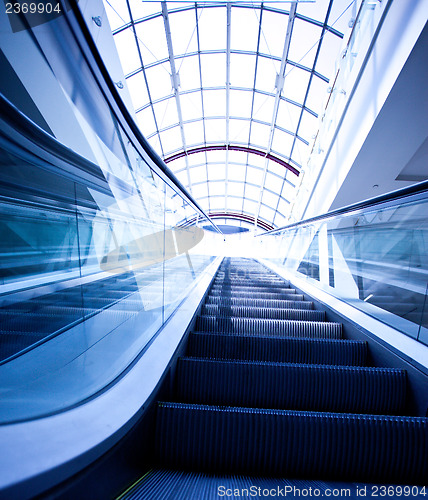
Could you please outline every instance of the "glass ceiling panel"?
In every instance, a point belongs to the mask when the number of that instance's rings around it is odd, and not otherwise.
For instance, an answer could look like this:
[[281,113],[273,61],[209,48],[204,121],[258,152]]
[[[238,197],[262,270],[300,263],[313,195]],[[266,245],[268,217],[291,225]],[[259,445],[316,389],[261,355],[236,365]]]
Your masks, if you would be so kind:
[[156,131],[156,127],[153,114],[152,108],[150,106],[137,114],[137,122],[142,132],[146,137],[152,135]]
[[256,9],[237,7],[232,7],[231,12],[232,19],[231,42],[231,50],[239,50],[257,52],[257,44],[259,28],[259,19],[257,16]]
[[199,28],[199,38],[201,51],[214,50],[224,50],[226,41],[226,8],[223,6],[215,6],[213,7],[206,7],[198,10],[199,20],[198,24]]
[[137,69],[141,66],[136,42],[134,34],[132,30],[128,28],[116,34],[114,38],[117,49],[120,55],[120,58],[123,71],[125,75]]
[[231,61],[230,72],[230,82],[232,86],[237,87],[248,88],[252,89],[254,86],[254,76],[256,60],[256,55],[250,55],[236,54],[232,53],[230,57]]
[[260,52],[266,54],[280,58],[282,57],[284,46],[284,42],[287,30],[288,19],[288,15],[263,10],[262,23],[262,35],[260,41]]
[[231,142],[236,143],[247,144],[249,135],[250,125],[250,120],[239,120],[231,119],[229,122],[229,137]]
[[164,23],[162,17],[157,17],[143,23],[139,23],[135,25],[137,35],[144,66],[146,66],[151,63],[159,61],[168,57],[168,51],[166,39]]
[[308,22],[296,19],[293,26],[293,32],[288,55],[288,59],[309,68],[312,68],[316,53],[318,42],[322,32],[321,28]]
[[181,94],[180,100],[181,102],[182,115],[184,121],[190,120],[201,119],[203,115],[202,110],[202,95],[200,91],[190,93],[186,94]]
[[206,55],[202,55],[201,57],[202,83],[203,87],[220,87],[226,85],[226,54],[208,54]]
[[236,90],[230,90],[230,114],[231,116],[248,118],[249,120],[251,117],[251,113],[253,96],[253,92],[249,91],[245,92]]
[[171,13],[169,16],[169,20],[172,37],[174,44],[173,48],[175,56],[183,55],[184,54],[198,51],[196,31],[196,20],[195,11],[192,9],[186,11]]
[[[329,84],[311,73],[315,70],[326,79],[334,78],[335,63],[342,44],[343,33],[352,15],[352,0],[319,0],[309,3],[297,3],[295,15],[293,4],[267,1],[244,4],[240,2],[167,2],[167,17],[162,16],[162,2],[134,0],[104,0],[107,13],[141,130],[156,151],[165,158],[175,153],[197,148],[207,149],[167,163],[185,186],[190,182],[194,187],[193,194],[204,209],[224,212],[229,210],[262,219],[271,225],[284,224],[300,178],[280,164],[265,158],[269,153],[300,168],[305,168],[324,107],[328,97],[327,88]],[[209,151],[210,146],[251,148],[246,151],[225,150]],[[127,7],[128,1],[137,35],[136,40],[131,26],[124,29],[131,21]],[[333,32],[326,32],[322,26],[333,24]],[[230,23],[228,27],[226,5],[230,6]],[[168,19],[171,33],[169,41],[166,26]],[[258,202],[260,192],[264,193],[261,206]],[[307,69],[298,68],[293,63],[297,63]],[[326,20],[329,7],[332,14]],[[321,41],[320,54],[315,59]],[[141,50],[142,61],[139,56],[137,46]],[[310,109],[316,117],[303,108]]]

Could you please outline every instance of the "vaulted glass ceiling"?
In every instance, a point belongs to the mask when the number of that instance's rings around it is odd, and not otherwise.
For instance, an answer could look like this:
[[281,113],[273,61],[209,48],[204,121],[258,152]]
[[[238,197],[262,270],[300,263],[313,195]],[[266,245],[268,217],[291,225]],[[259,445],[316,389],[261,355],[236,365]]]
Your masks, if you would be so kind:
[[106,9],[141,130],[153,147],[208,214],[217,218],[218,222],[245,226],[256,221],[260,228],[280,227],[285,224],[317,131],[319,119],[328,96],[327,91],[349,22],[355,16],[356,0],[323,0],[292,2],[160,2],[141,0],[104,0]]

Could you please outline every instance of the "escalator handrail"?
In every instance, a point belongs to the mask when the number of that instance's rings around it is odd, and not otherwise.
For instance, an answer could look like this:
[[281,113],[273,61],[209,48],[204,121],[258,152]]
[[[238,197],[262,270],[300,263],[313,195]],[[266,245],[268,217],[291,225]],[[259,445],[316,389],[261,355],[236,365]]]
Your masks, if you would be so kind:
[[364,210],[368,208],[373,208],[380,204],[396,205],[396,202],[412,196],[423,195],[428,195],[428,180],[427,180],[396,190],[346,206],[333,210],[317,216],[300,221],[257,235],[260,236],[270,235],[283,232],[283,231],[306,225],[326,219],[327,219]]

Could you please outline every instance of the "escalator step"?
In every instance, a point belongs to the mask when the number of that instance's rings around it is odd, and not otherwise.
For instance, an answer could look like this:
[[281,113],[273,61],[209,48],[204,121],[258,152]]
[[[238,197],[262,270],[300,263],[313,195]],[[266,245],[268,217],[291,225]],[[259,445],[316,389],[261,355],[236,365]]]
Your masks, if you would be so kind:
[[283,286],[282,287],[278,287],[267,285],[263,286],[259,285],[258,286],[236,285],[221,285],[213,284],[211,288],[210,292],[229,293],[254,292],[265,292],[277,294],[286,294],[295,293],[295,289]]
[[208,304],[216,304],[220,306],[242,306],[257,307],[270,308],[268,307],[277,308],[305,309],[310,310],[314,308],[313,302],[308,301],[288,300],[263,299],[231,297],[227,298],[220,296],[208,296],[205,303]]
[[401,480],[407,484],[424,484],[428,467],[428,419],[420,417],[403,417],[256,409],[219,407],[173,403],[158,403],[155,453],[162,467],[208,471],[212,473],[244,473],[274,476],[332,478],[336,480],[372,480],[396,483]]
[[219,359],[240,359],[244,360],[301,363],[359,366],[365,365],[367,356],[367,343],[362,341],[293,338],[261,337],[199,333],[190,333],[187,348],[187,355],[193,357],[209,357]]
[[212,316],[198,316],[195,327],[196,331],[208,333],[216,332],[230,334],[249,334],[254,336],[263,335],[314,338],[334,338],[338,339],[342,337],[342,326],[340,323],[307,321],[240,318],[233,317],[229,318],[224,318]]
[[383,368],[351,367],[324,365],[298,364],[228,360],[213,360],[197,358],[180,358],[177,366],[176,387],[178,401],[189,403],[283,409],[384,414],[399,414],[403,409],[406,398],[406,372],[402,370]]
[[304,296],[300,294],[296,294],[291,288],[288,293],[284,293],[256,292],[245,292],[229,291],[211,290],[208,295],[209,298],[217,296],[220,296],[224,298],[243,298],[264,299],[287,300],[300,301],[304,301]]
[[230,306],[211,304],[207,304],[202,307],[202,315],[222,317],[242,317],[255,318],[278,319],[285,319],[305,321],[325,321],[326,316],[324,311],[309,310],[301,309],[269,308],[246,306]]

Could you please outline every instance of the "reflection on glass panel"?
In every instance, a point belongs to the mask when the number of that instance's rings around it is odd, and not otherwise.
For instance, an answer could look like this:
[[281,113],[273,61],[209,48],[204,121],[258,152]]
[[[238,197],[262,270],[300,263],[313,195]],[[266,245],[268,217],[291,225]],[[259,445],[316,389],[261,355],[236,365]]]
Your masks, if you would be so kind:
[[196,17],[193,9],[189,11],[175,12],[170,14],[169,17],[172,39],[173,50],[175,55],[181,55],[189,52],[193,52],[197,51],[196,22]]
[[243,212],[244,212],[250,215],[254,215],[255,212],[257,208],[257,202],[253,201],[254,200],[245,199],[244,201],[243,208]]
[[271,190],[271,191],[279,193],[280,185],[281,185],[281,181],[277,176],[267,172],[265,182],[265,187]]
[[[426,343],[427,311],[425,307],[428,269],[428,247],[427,202],[426,192],[417,195],[398,198],[388,203],[379,203],[357,211],[351,211],[281,231],[276,237],[282,248],[275,260],[292,272],[303,274],[317,281],[321,288],[401,331]],[[280,199],[279,212],[287,210],[284,202]],[[266,240],[269,249],[273,242],[271,237]]]
[[232,7],[231,41],[231,49],[236,50],[257,51],[257,43],[259,28],[259,20],[254,9],[241,8],[237,7]]
[[293,26],[293,33],[288,54],[288,58],[292,61],[300,64],[309,68],[312,68],[317,50],[317,46],[321,33],[321,28],[308,22],[296,19]]
[[243,202],[242,197],[236,198],[228,195],[227,204],[228,202],[228,209],[233,211],[235,212],[239,212],[241,211]]

